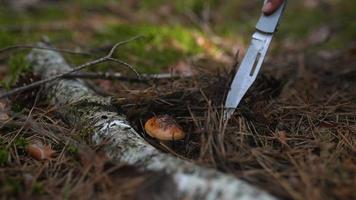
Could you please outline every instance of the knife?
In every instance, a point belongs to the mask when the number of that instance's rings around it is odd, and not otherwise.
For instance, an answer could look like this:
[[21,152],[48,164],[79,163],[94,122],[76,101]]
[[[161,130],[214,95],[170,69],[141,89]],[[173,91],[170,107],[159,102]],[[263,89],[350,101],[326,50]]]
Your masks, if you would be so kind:
[[273,14],[267,16],[263,14],[256,25],[256,31],[252,36],[252,40],[242,61],[236,73],[232,82],[227,96],[225,101],[224,110],[224,119],[227,120],[232,116],[235,110],[239,104],[242,98],[251,86],[255,80],[260,69],[267,51],[272,39],[273,35],[276,31],[281,17],[287,2],[287,0],[285,0]]

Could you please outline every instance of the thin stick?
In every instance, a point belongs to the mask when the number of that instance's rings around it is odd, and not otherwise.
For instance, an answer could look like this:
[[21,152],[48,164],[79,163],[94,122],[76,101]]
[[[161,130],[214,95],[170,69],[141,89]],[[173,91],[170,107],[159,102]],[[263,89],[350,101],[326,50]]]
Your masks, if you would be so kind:
[[124,76],[124,75],[120,73],[96,72],[78,72],[70,74],[69,74],[63,77],[64,78],[72,78],[93,79],[97,79],[112,80],[116,80],[134,82],[146,82],[150,80],[159,79],[159,80],[166,79],[176,79],[180,78],[191,77],[192,76],[183,76],[175,75],[170,73],[150,74],[141,74],[140,77],[141,78]]
[[[88,52],[80,52],[67,49],[62,49],[51,47],[41,47],[36,45],[26,44],[17,44],[19,45],[14,45],[5,47],[0,49],[0,53],[7,52],[5,51],[10,51],[14,49],[29,49],[27,48],[34,49],[53,50],[53,51],[67,53],[72,54],[76,54],[89,56],[93,56],[95,55]],[[140,36],[136,36],[124,41],[116,43],[111,49],[111,50],[107,56],[110,55],[111,58],[114,52],[117,47],[132,41],[144,36],[138,35]]]
[[118,59],[110,57],[107,57],[106,60],[118,63],[127,67],[135,73],[137,77],[140,77],[139,73],[134,69],[134,67],[127,63]]
[[136,36],[134,37],[129,39],[115,44],[107,55],[103,57],[97,59],[78,66],[74,68],[70,71],[50,77],[33,83],[28,85],[16,88],[8,92],[6,92],[2,94],[0,94],[0,99],[5,98],[17,93],[34,88],[43,84],[56,80],[74,72],[84,69],[84,68],[102,63],[106,61],[111,61],[116,62],[125,66],[131,69],[139,77],[138,71],[134,70],[132,66],[124,62],[117,59],[113,58],[112,57],[115,51],[118,47],[136,39],[137,39],[143,36]]

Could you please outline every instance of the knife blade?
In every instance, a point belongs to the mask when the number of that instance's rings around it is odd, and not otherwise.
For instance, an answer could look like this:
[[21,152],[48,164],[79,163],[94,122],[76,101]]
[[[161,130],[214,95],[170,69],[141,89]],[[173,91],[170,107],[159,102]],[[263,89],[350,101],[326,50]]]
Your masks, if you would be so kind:
[[230,118],[239,104],[243,97],[256,79],[258,72],[259,72],[271,41],[273,36],[277,28],[284,9],[287,1],[285,0],[281,6],[271,15],[267,16],[263,14],[256,25],[256,32],[252,36],[251,42],[230,86],[230,89],[226,98],[224,108],[224,119],[226,120]]

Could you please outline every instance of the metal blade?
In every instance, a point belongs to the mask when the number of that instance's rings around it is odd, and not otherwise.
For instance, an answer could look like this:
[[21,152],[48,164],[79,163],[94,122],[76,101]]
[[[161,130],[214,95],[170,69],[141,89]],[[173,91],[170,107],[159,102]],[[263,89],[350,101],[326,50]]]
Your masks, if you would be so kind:
[[267,34],[259,32],[254,32],[251,43],[243,59],[237,72],[236,73],[231,85],[229,92],[226,99],[225,104],[224,118],[229,119],[234,112],[236,108],[247,91],[255,80],[260,69],[272,38],[272,34]]
[[284,0],[284,1],[274,13],[268,16],[262,14],[259,20],[256,25],[256,29],[260,31],[265,33],[269,33],[273,34],[276,30],[277,28],[282,15],[287,3],[287,0]]

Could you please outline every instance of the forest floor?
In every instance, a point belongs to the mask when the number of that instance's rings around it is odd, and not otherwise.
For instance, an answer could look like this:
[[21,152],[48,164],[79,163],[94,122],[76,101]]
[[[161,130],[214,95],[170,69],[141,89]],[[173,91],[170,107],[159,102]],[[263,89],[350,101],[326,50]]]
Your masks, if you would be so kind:
[[[164,152],[231,174],[261,188],[282,199],[356,199],[356,90],[356,28],[354,23],[356,4],[351,1],[330,1],[312,0],[294,1],[289,3],[279,31],[272,42],[272,46],[257,80],[245,97],[233,117],[227,124],[223,122],[221,105],[234,67],[244,54],[259,15],[261,1],[220,1],[186,0],[177,2],[128,0],[115,2],[78,0],[74,1],[0,1],[0,43],[0,66],[1,92],[39,80],[36,76],[30,73],[30,65],[25,59],[32,46],[41,40],[49,40],[54,47],[88,54],[62,53],[71,65],[78,65],[105,55],[115,43],[138,35],[144,36],[121,47],[115,56],[135,67],[140,73],[149,74],[173,73],[180,77],[164,79],[137,80],[131,71],[110,62],[91,67],[85,71],[92,72],[120,73],[126,80],[86,80],[94,89],[114,98],[118,109],[126,114],[131,123],[146,140]],[[2,199],[45,199],[50,198],[79,199],[150,199],[157,190],[155,183],[160,173],[143,173],[133,167],[116,164],[101,153],[102,146],[92,144],[90,140],[90,130],[70,126],[58,116],[58,107],[49,106],[37,88],[0,100],[0,195]],[[174,117],[188,135],[184,140],[163,145],[146,135],[142,126],[150,116],[166,114]],[[38,160],[32,151],[38,147],[51,159]]]

